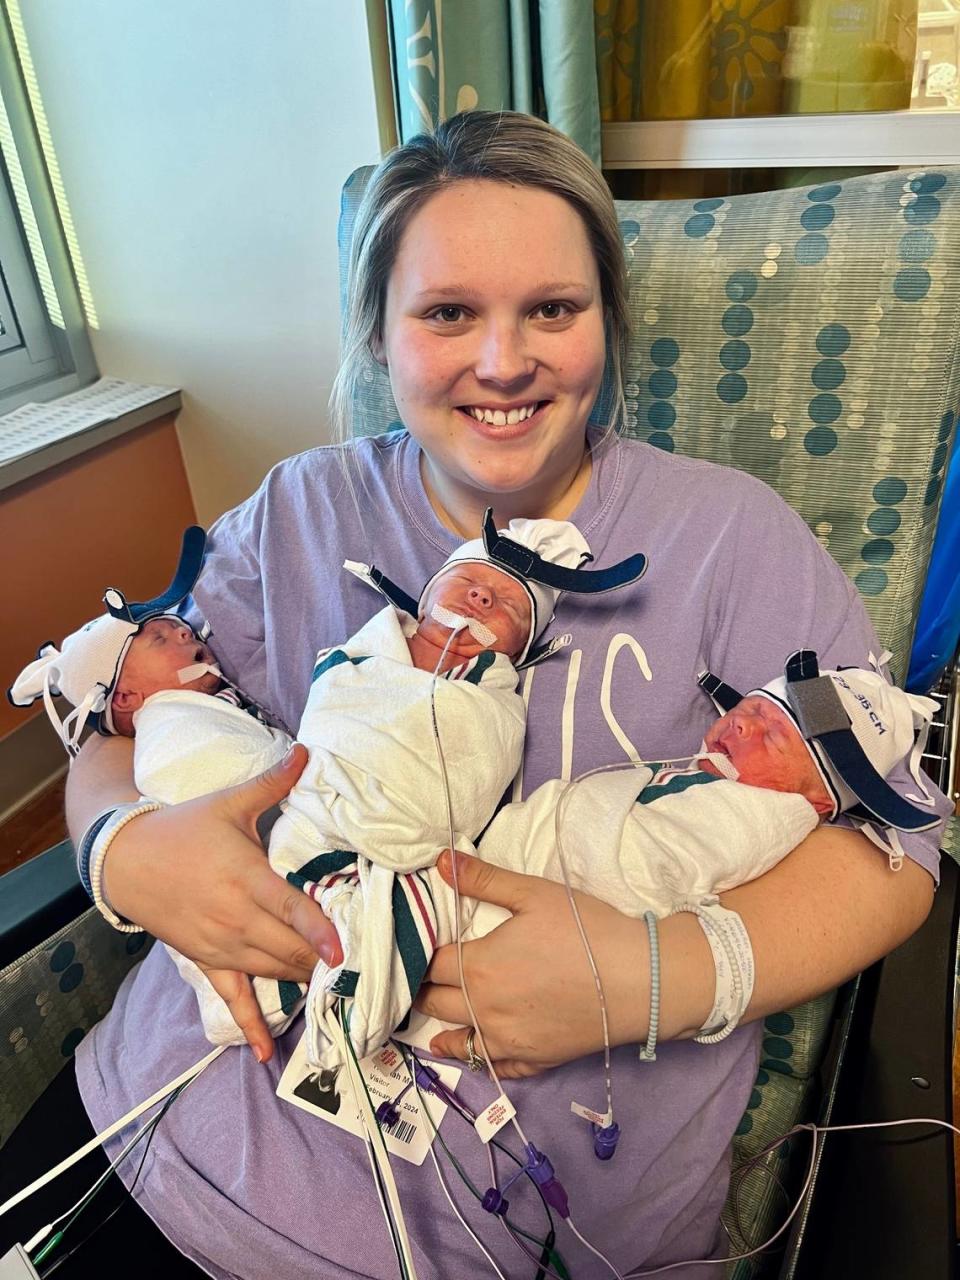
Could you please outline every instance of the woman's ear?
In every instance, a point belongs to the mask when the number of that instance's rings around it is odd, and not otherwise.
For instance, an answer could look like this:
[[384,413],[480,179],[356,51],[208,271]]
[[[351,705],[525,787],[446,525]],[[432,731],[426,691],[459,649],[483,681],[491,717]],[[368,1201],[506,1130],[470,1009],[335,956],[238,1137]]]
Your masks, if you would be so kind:
[[378,331],[371,339],[369,345],[370,352],[376,362],[386,369],[387,362],[384,343],[382,333]]

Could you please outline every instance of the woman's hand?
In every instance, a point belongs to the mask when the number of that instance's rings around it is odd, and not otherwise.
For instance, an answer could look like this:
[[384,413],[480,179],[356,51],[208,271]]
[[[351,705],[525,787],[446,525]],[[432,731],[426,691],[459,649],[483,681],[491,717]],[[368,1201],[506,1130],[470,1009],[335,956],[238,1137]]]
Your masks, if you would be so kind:
[[[507,908],[514,915],[486,936],[463,944],[464,973],[482,1034],[477,1036],[477,1050],[492,1058],[500,1075],[507,1077],[531,1075],[603,1048],[603,1035],[597,988],[563,885],[501,869],[458,852],[457,873],[461,894]],[[645,1036],[649,993],[648,945],[645,925],[580,892],[576,898],[604,986],[612,1044],[636,1041]],[[471,1019],[460,983],[455,944],[438,948],[414,1005],[422,1012],[464,1026],[435,1036],[430,1049],[438,1055],[466,1060],[466,1036]],[[437,864],[445,881],[454,884],[450,853],[445,851]]]
[[271,871],[256,832],[256,819],[286,796],[307,763],[306,749],[296,744],[279,764],[246,784],[136,818],[118,833],[104,861],[104,893],[113,908],[200,965],[224,1000],[262,1062],[272,1055],[272,1043],[246,975],[307,982],[319,955],[333,968],[343,960],[337,933],[312,899]]

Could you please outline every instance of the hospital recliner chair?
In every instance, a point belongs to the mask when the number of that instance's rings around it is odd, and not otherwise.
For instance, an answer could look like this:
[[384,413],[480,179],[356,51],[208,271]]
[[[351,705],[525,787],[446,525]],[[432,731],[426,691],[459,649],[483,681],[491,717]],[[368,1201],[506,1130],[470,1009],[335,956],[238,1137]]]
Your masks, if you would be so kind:
[[[960,168],[881,173],[802,189],[710,200],[617,203],[629,268],[633,331],[625,371],[629,434],[662,448],[741,467],[771,484],[794,506],[860,589],[899,680],[904,678],[949,458],[960,415]],[[782,1222],[785,1197],[802,1172],[809,1140],[802,1136],[750,1163],[801,1117],[853,1121],[929,1114],[950,1119],[960,820],[954,818],[946,836],[942,885],[929,921],[905,947],[838,992],[766,1019],[758,1079],[734,1143],[735,1178],[724,1216],[734,1250],[759,1244]],[[145,951],[142,935],[117,935],[88,906],[73,871],[69,846],[62,845],[0,879],[0,1144],[107,1007],[120,980]],[[823,1280],[852,1274],[890,1277],[955,1274],[953,1144],[947,1136],[834,1135],[817,1166],[813,1196],[782,1237],[784,1247],[760,1260],[728,1264],[729,1279]],[[358,432],[369,434],[400,426],[384,373],[373,361],[355,412]],[[342,283],[355,212],[370,170],[359,170],[345,184],[340,223]],[[955,676],[951,667],[943,689],[942,758],[950,754]]]

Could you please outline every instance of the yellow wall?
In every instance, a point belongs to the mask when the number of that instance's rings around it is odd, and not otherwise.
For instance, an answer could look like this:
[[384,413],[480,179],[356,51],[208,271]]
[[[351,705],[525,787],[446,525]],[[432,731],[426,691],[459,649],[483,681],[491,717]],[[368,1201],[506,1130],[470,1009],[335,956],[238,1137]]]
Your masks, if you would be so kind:
[[[5,690],[44,642],[56,642],[103,609],[101,598],[107,586],[117,586],[131,600],[148,598],[164,588],[173,575],[183,529],[196,520],[173,420],[169,415],[0,493],[0,685]],[[10,706],[5,696],[0,703],[0,741],[43,708],[38,702],[31,711]]]

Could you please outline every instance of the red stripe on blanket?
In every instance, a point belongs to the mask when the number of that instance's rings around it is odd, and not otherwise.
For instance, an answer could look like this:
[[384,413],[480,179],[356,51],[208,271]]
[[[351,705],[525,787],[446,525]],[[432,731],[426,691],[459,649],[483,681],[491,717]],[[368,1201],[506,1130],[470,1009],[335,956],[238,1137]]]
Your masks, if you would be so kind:
[[405,877],[407,888],[412,895],[418,907],[430,940],[431,947],[436,948],[436,934],[427,908],[419,892],[414,876],[412,874]]

